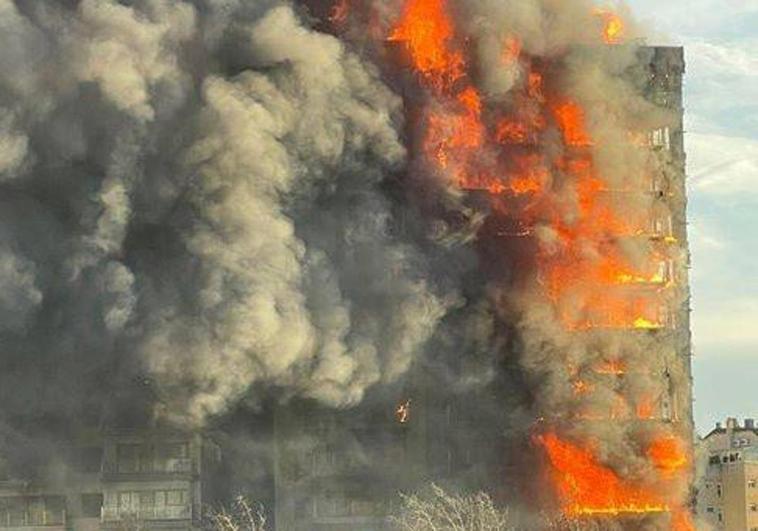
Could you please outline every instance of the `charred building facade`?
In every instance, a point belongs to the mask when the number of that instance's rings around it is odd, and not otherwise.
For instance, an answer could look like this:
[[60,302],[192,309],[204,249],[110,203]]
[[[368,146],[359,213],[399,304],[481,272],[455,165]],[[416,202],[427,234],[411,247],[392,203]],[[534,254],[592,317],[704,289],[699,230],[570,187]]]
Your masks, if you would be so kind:
[[168,529],[179,530],[202,529],[204,512],[216,500],[215,493],[219,491],[220,454],[218,446],[207,436],[169,429],[98,431],[88,434],[84,430],[75,441],[60,444],[56,452],[58,462],[42,477],[0,481],[0,528],[19,530],[69,530],[84,531],[104,529]]
[[[555,328],[555,336],[580,337],[581,353],[570,352],[578,347],[563,338],[542,362],[524,354],[531,349],[514,325],[526,319],[516,304],[498,314],[495,329],[475,329],[471,337],[500,337],[497,342],[457,343],[448,337],[432,339],[425,356],[415,360],[401,380],[369,391],[358,406],[340,410],[295,398],[254,418],[266,434],[263,444],[272,485],[247,494],[270,505],[276,529],[286,531],[346,531],[387,529],[389,516],[397,509],[399,491],[412,492],[433,482],[458,490],[485,490],[504,503],[556,505],[575,517],[622,519],[632,528],[652,522],[660,528],[686,529],[686,507],[676,503],[687,499],[690,480],[687,456],[692,430],[687,236],[682,91],[684,61],[682,48],[645,47],[634,50],[636,59],[628,68],[631,84],[649,107],[640,106],[640,123],[654,128],[632,130],[623,140],[644,156],[649,172],[631,185],[590,180],[589,216],[619,215],[601,237],[612,236],[614,248],[635,248],[635,267],[610,267],[612,278],[601,277],[600,290],[585,287],[581,263],[573,263],[581,282],[576,293],[562,293],[563,281],[553,264],[535,266],[528,257],[548,230],[536,228],[529,216],[515,216],[525,195],[542,185],[528,180],[517,184],[524,189],[502,200],[499,187],[482,180],[461,183],[466,207],[447,217],[449,224],[474,222],[478,234],[453,236],[478,248],[480,268],[472,272],[465,299],[474,300],[507,298],[525,282],[521,272],[537,270],[537,285],[555,284],[556,299],[545,299],[565,313],[564,329]],[[97,433],[88,443],[76,443],[82,458],[57,481],[5,482],[0,487],[0,528],[115,529],[135,521],[148,528],[198,529],[207,506],[230,488],[218,477],[219,451],[215,443],[197,434],[147,430]],[[615,449],[635,453],[654,464],[628,483],[615,468],[602,464],[584,448],[555,434],[568,432],[574,440],[587,440],[585,434],[609,432],[622,441]],[[566,136],[558,169],[581,181],[593,144],[579,131],[567,132],[572,115],[582,114],[564,102],[545,111]],[[533,164],[531,127],[544,128],[539,116],[530,124],[501,125],[500,140],[517,159]],[[607,494],[588,498],[589,485],[570,466],[578,462],[607,480]],[[539,79],[553,74],[535,59],[525,96],[546,107]],[[469,326],[466,315],[479,310],[463,306],[448,317],[450,329]],[[540,167],[526,169],[527,177],[541,179]],[[555,261],[576,260],[576,256],[555,256]],[[553,410],[545,396],[562,404]]]
[[[682,49],[641,47],[642,28],[590,0],[471,1],[467,0],[98,1],[38,2],[19,0],[2,4],[12,45],[0,47],[0,289],[0,475],[0,525],[7,527],[115,528],[135,522],[142,528],[195,528],[210,502],[244,494],[268,507],[277,530],[382,530],[397,507],[399,491],[410,492],[434,482],[453,490],[485,490],[537,529],[544,513],[611,520],[626,528],[692,530],[688,515],[692,433],[685,184],[681,88],[684,65]],[[220,433],[223,477],[214,472],[219,454],[205,432]]]
[[[569,417],[535,407],[529,381],[540,369],[524,369],[518,338],[500,348],[515,354],[487,353],[493,360],[489,383],[474,390],[457,390],[452,378],[430,360],[414,366],[404,384],[372,395],[359,407],[341,412],[304,405],[281,408],[276,415],[276,514],[277,530],[385,529],[399,490],[412,491],[432,482],[462,490],[484,489],[505,502],[536,500],[549,506],[554,499],[569,514],[578,518],[611,519],[630,529],[652,524],[657,529],[690,529],[692,402],[690,362],[689,295],[682,87],[685,60],[682,48],[642,47],[629,75],[636,79],[635,89],[653,106],[642,111],[655,115],[653,128],[631,132],[626,140],[647,157],[649,173],[631,185],[603,186],[593,201],[630,214],[623,228],[612,227],[619,242],[644,249],[634,269],[620,270],[604,285],[600,303],[582,301],[583,293],[573,300],[581,312],[569,318],[571,334],[603,337],[585,342],[597,351],[589,364],[573,367],[567,357],[565,372],[540,377],[565,379],[551,385],[568,387],[567,401],[578,403]],[[584,448],[557,438],[553,429],[570,433],[620,431],[640,444],[626,449],[654,463],[646,478],[625,480],[612,466],[603,465]],[[513,249],[517,260],[534,232],[520,219],[503,217],[494,208],[479,233],[486,245]],[[467,191],[474,206],[486,202],[493,192],[484,184]],[[502,267],[500,251],[490,253],[485,269],[519,270],[512,264]],[[570,147],[577,162],[584,159],[586,146],[582,142]],[[461,353],[459,377],[465,378],[466,353]],[[643,205],[625,211],[625,204]],[[606,485],[595,484],[600,476]]]

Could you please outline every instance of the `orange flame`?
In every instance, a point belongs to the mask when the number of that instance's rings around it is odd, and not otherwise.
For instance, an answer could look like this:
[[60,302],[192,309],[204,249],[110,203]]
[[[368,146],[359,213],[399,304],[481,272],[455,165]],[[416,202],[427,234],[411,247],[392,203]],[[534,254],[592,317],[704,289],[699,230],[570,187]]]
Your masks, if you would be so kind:
[[552,466],[554,483],[559,499],[566,513],[570,515],[579,515],[637,513],[664,512],[670,509],[657,495],[641,487],[625,482],[612,470],[599,463],[590,451],[563,440],[553,433],[548,433],[536,438],[545,449]]
[[623,40],[625,36],[625,25],[623,19],[617,14],[611,11],[602,9],[598,9],[594,13],[601,18],[603,23],[603,39],[606,44],[613,45],[620,44]]
[[[518,230],[502,229],[497,233],[510,236],[547,235],[545,242],[537,241],[537,280],[565,328],[576,332],[594,328],[654,330],[672,325],[664,294],[668,274],[659,265],[665,261],[665,251],[659,251],[659,241],[674,240],[666,231],[650,230],[650,213],[640,209],[620,209],[610,194],[638,192],[633,184],[612,185],[596,164],[594,151],[601,140],[592,137],[591,113],[577,100],[557,89],[551,71],[537,58],[530,58],[515,35],[502,41],[501,62],[504,66],[518,65],[524,74],[510,103],[488,101],[476,86],[467,61],[467,38],[459,33],[445,0],[406,0],[400,17],[390,32],[387,40],[403,44],[419,82],[431,97],[421,113],[422,153],[430,167],[462,190],[485,190],[492,195],[493,211],[518,219]],[[536,438],[545,449],[552,467],[552,480],[566,514],[578,515],[667,512],[674,503],[646,486],[624,480],[612,469],[599,462],[591,451],[561,439],[553,432]],[[654,397],[631,399],[617,393],[604,411],[581,410],[576,419],[612,419],[653,418],[656,414]],[[650,445],[647,456],[660,472],[660,479],[686,466],[673,442],[661,438]],[[603,39],[609,44],[621,43],[625,34],[623,20],[613,12],[596,11],[603,23]],[[626,251],[619,239],[657,237],[655,250],[648,257]],[[596,389],[573,371],[570,377],[577,402]],[[613,360],[594,367],[595,373],[621,375],[627,372],[626,362]],[[671,523],[677,531],[689,530],[687,513],[676,510]],[[409,401],[400,404],[395,413],[400,424],[409,421]],[[561,140],[562,150],[546,150],[542,144],[554,138]],[[630,145],[641,140],[629,134]],[[639,183],[649,192],[642,176]]]
[[582,380],[575,380],[572,384],[573,389],[575,395],[582,395],[592,392],[593,386]]
[[683,509],[681,509],[676,511],[673,515],[672,520],[672,531],[697,531],[691,515],[689,512]]
[[[452,19],[443,0],[407,0],[399,21],[391,31],[388,40],[403,43],[408,51],[414,68],[420,75],[423,84],[437,95],[436,104],[428,107],[425,119],[426,130],[422,149],[430,161],[454,184],[463,189],[488,191],[494,195],[505,194],[516,196],[537,193],[543,189],[549,177],[549,168],[535,155],[514,156],[508,163],[486,154],[497,144],[534,142],[539,131],[545,124],[539,116],[530,116],[521,124],[505,118],[492,131],[482,116],[484,104],[480,93],[468,77],[464,53],[458,44]],[[521,45],[519,39],[509,38],[503,42],[503,62],[518,62],[521,52]],[[540,91],[541,77],[529,75],[529,91]]]
[[446,10],[445,0],[409,0],[405,5],[399,23],[395,26],[388,39],[390,41],[405,42],[415,68],[438,90],[449,88],[455,81],[464,75],[464,58],[462,52],[454,48],[454,29],[452,21]]
[[595,372],[599,374],[623,375],[627,371],[625,362],[617,360],[610,360],[597,365],[594,369]]
[[688,464],[687,454],[683,443],[679,438],[672,436],[657,439],[647,448],[647,455],[652,462],[660,469],[669,475],[685,468]]
[[592,144],[591,139],[586,129],[584,110],[576,103],[572,101],[562,101],[553,108],[554,115],[563,134],[565,143],[570,146],[588,146]]
[[655,415],[655,405],[654,401],[652,397],[648,395],[643,395],[639,400],[636,408],[637,418],[646,420],[653,419]]

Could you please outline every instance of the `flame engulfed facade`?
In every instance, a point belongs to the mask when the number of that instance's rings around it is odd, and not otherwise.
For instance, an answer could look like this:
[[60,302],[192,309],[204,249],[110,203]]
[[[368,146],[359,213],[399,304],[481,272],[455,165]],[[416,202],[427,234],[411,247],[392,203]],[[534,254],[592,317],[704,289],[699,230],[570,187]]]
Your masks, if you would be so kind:
[[548,529],[555,522],[614,529],[688,530],[692,460],[686,209],[681,89],[684,66],[682,49],[646,47],[641,29],[623,9],[594,0],[1,0],[0,63],[0,345],[0,524],[79,529],[125,527],[186,529],[200,527],[207,505],[244,493],[271,511],[270,525],[279,530],[346,531],[386,529],[403,493],[436,483],[451,492],[487,492],[519,529]]
[[[413,419],[404,396],[395,414],[411,469],[475,484],[477,475],[504,499],[531,499],[534,511],[558,511],[569,517],[627,529],[695,529],[689,514],[689,487],[692,478],[690,354],[682,108],[683,50],[638,46],[620,15],[598,7],[576,22],[589,28],[563,43],[542,42],[517,27],[483,36],[476,33],[485,23],[459,2],[440,0],[405,0],[397,14],[382,27],[380,14],[362,4],[341,2],[334,7],[332,23],[349,38],[361,22],[383,61],[386,75],[404,93],[412,166],[404,180],[438,179],[458,197],[461,206],[450,222],[464,225],[460,239],[476,248],[487,297],[496,308],[506,354],[491,352],[500,373],[486,391],[445,397],[423,367],[404,393],[413,392]],[[487,423],[489,451],[479,451],[482,442],[442,433],[446,430],[483,432],[478,422]]]

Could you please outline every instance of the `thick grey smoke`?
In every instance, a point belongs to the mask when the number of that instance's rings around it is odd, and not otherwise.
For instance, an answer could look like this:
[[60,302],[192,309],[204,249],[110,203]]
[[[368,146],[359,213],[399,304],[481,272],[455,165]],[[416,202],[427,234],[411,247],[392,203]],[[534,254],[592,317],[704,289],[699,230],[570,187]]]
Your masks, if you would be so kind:
[[[580,0],[396,2],[400,15],[387,13],[386,2],[354,1],[345,35],[362,42],[368,34],[392,35],[391,43],[377,46],[390,62],[416,72],[399,81],[417,118],[413,131],[415,164],[449,186],[467,206],[472,195],[490,195],[492,209],[485,223],[473,227],[482,277],[489,275],[489,287],[479,292],[466,291],[467,303],[462,325],[471,317],[477,326],[457,326],[460,342],[446,341],[451,326],[435,336],[444,352],[459,352],[465,360],[502,355],[510,361],[516,386],[500,391],[508,399],[525,387],[526,422],[520,407],[507,412],[519,436],[553,430],[567,440],[592,447],[598,462],[629,483],[648,486],[656,496],[676,506],[686,500],[687,467],[668,478],[648,452],[652,441],[689,440],[691,427],[688,402],[686,229],[682,217],[685,200],[681,173],[670,148],[652,147],[647,139],[650,131],[677,131],[677,116],[651,101],[650,56],[638,46],[640,33],[623,6],[613,6],[627,22],[617,39],[604,33],[610,12],[606,3]],[[510,181],[525,175],[517,163],[527,153],[534,156],[524,164],[542,175],[535,194],[519,198],[517,189],[508,199]],[[409,38],[404,13],[417,22],[414,36],[422,45]],[[500,123],[523,135],[499,138]],[[666,529],[670,521],[662,518],[650,525]],[[483,307],[486,319],[474,318]],[[403,32],[393,32],[400,18]],[[438,57],[428,53],[436,44]],[[554,262],[560,274],[551,276]]]
[[[19,364],[1,377],[7,411],[34,412],[83,407],[83,394],[118,393],[118,386],[138,374],[151,385],[160,414],[197,425],[243,400],[254,400],[268,393],[313,398],[332,406],[356,405],[370,386],[402,377],[455,298],[434,286],[425,252],[393,230],[393,202],[382,184],[404,162],[405,152],[396,132],[401,124],[400,101],[380,80],[377,71],[333,37],[310,29],[291,5],[277,2],[82,1],[53,3],[1,0],[0,5],[0,183],[4,195],[0,239],[0,315],[4,357]],[[52,363],[57,368],[46,382],[39,371]],[[34,400],[23,388],[44,387]]]
[[[483,207],[420,148],[431,111],[452,119],[439,129],[450,132],[477,112],[462,108],[457,87],[444,97],[400,66],[403,43],[385,41],[404,2],[350,1],[341,39],[317,30],[303,5],[276,0],[72,0],[54,2],[0,0],[0,356],[8,370],[0,371],[0,446],[24,439],[15,429],[20,420],[97,415],[100,405],[126,397],[133,408],[144,404],[157,416],[197,427],[239,405],[300,396],[337,409],[358,404],[371,387],[399,382],[426,350],[420,372],[441,387],[427,393],[445,400],[478,392],[500,377],[499,388],[471,407],[473,421],[447,436],[470,453],[500,450],[471,436],[498,431],[509,416],[516,439],[526,439],[543,414],[562,434],[580,441],[598,440],[597,457],[625,478],[648,480],[658,472],[644,454],[649,440],[675,431],[663,422],[641,426],[633,410],[638,396],[661,402],[671,395],[665,384],[688,378],[686,368],[665,336],[567,330],[559,311],[584,312],[578,303],[598,289],[578,282],[557,305],[547,298],[533,260],[567,252],[551,213],[539,212],[529,229],[496,226],[495,203]],[[444,4],[455,23],[455,45],[469,63],[466,82],[480,100],[482,128],[513,109],[547,116],[534,147],[487,140],[477,146],[468,169],[498,170],[498,178],[508,181],[516,158],[532,148],[550,167],[540,192],[559,212],[560,222],[570,228],[581,215],[576,183],[559,161],[570,149],[545,98],[558,94],[585,108],[586,127],[597,143],[587,149],[606,189],[643,189],[650,174],[670,164],[630,144],[628,132],[653,130],[671,119],[647,103],[630,72],[640,60],[636,46],[601,46],[602,21],[589,0],[450,0]],[[574,249],[587,262],[600,261],[608,247],[636,266],[649,262],[652,243],[616,237],[610,232],[579,240]],[[669,214],[652,193],[632,200],[629,194],[612,206],[622,218],[638,221],[656,207]],[[530,66],[543,69],[544,93],[527,100]],[[598,367],[616,361],[633,368],[622,378],[599,374]],[[676,264],[675,278],[685,278],[683,251],[670,248],[664,258]],[[665,303],[679,307],[687,296],[684,283],[667,291]],[[582,422],[589,412],[606,421],[621,400],[623,422]],[[593,393],[576,393],[576,382],[592,387]],[[636,38],[636,28],[628,25],[626,38]],[[672,203],[685,199],[666,189]],[[457,146],[444,137],[439,146]],[[507,49],[517,39],[518,54]]]
[[0,250],[0,321],[3,332],[17,332],[22,330],[27,326],[27,322],[32,319],[37,308],[42,300],[42,294],[35,284],[35,267],[30,261],[18,256],[7,246]]

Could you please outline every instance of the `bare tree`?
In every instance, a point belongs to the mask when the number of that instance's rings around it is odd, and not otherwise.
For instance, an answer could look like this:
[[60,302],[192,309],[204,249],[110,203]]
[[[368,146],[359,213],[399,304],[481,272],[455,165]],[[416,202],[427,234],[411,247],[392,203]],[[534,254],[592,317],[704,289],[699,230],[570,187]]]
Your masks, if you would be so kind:
[[399,530],[406,531],[512,531],[516,529],[510,522],[508,511],[497,508],[486,493],[481,492],[470,495],[456,495],[448,493],[433,483],[427,495],[411,495],[401,494],[402,506],[399,514],[392,517],[391,521]]
[[218,510],[211,511],[207,518],[207,528],[213,531],[266,531],[267,527],[267,520],[263,506],[259,504],[254,506],[248,499],[243,496],[238,496],[229,508],[221,506]]

